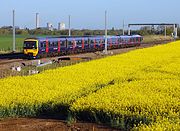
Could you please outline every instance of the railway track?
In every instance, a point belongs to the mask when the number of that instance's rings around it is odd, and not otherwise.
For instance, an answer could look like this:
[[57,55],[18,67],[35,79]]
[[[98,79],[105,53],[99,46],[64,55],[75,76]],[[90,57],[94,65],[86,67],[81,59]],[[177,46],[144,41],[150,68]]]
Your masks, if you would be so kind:
[[16,62],[20,62],[24,60],[22,59],[16,59],[12,60],[0,60],[0,65],[11,63]]
[[[24,59],[24,57],[23,53],[11,53],[7,54],[0,54],[0,65],[4,65],[13,63],[17,62],[21,62],[28,61],[27,59]],[[145,48],[160,44],[162,44],[167,43],[172,41],[156,41],[154,42],[142,43],[139,47],[123,48],[120,49],[121,50],[126,49],[128,50],[126,51],[119,52],[120,53],[127,52],[129,50],[140,48]],[[87,57],[89,56],[87,55],[91,53],[85,53],[83,54],[77,54],[69,56],[70,57],[79,56],[79,55],[81,56],[83,55]],[[113,53],[113,51],[117,53],[114,54],[118,54],[118,49],[113,49],[112,51]],[[56,58],[55,56],[54,58]],[[43,57],[42,59],[44,59]]]
[[7,54],[0,54],[0,65],[3,65],[11,63],[23,61],[23,53],[9,53]]

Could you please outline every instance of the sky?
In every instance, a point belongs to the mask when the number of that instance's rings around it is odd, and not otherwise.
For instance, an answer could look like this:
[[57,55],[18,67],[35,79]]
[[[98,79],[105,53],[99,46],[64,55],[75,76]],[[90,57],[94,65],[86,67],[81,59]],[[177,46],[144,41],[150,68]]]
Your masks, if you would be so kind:
[[40,27],[46,27],[47,23],[48,22],[52,23],[55,28],[57,28],[59,22],[64,22],[66,25],[66,29],[68,26],[68,16],[71,15],[71,27],[75,29],[104,29],[105,22],[104,21],[105,14],[105,10],[107,10],[108,24],[108,29],[113,27],[116,29],[122,28],[123,20],[125,21],[125,24],[134,23],[167,23],[165,22],[174,23],[180,23],[180,15],[179,17],[180,10],[179,8],[180,4],[180,0],[1,0],[0,5],[0,27],[5,26],[12,25],[12,11],[14,8],[16,16],[15,15],[16,21],[15,19],[16,26],[23,28],[27,27],[28,28],[35,28],[35,14],[39,12],[40,20]]

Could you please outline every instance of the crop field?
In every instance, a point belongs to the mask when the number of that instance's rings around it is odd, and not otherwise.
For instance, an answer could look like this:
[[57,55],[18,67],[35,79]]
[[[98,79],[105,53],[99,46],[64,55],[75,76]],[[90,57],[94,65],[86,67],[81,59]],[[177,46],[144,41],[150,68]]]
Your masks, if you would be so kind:
[[[8,35],[6,36],[0,36],[0,50],[3,51],[7,51],[12,50],[12,45],[13,41],[12,37],[13,39],[12,35]],[[26,37],[27,36],[23,36],[19,35],[20,36],[16,36],[16,49],[18,50],[22,49],[23,45],[23,42]]]
[[38,117],[46,115],[48,116],[52,115],[61,118],[66,119],[71,122],[78,120],[102,123],[124,130],[180,130],[180,48],[180,41],[170,43],[149,48],[136,50],[131,52],[119,55],[108,57],[101,59],[61,68],[46,71],[36,75],[19,77],[11,77],[3,79],[0,79],[0,117]]
[[144,38],[143,42],[147,43],[150,42],[163,41],[171,41],[174,39],[170,36],[166,36],[166,39],[165,36],[161,35],[146,35],[148,36],[144,36]]

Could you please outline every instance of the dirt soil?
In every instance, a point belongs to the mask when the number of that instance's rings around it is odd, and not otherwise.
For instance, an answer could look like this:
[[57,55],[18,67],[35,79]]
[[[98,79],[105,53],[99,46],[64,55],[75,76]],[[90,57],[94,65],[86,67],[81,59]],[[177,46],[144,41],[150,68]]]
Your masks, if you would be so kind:
[[1,120],[0,123],[0,131],[118,131],[118,130],[101,125],[90,123],[84,123],[80,122],[73,124],[68,124],[64,121],[60,120],[47,119],[43,119],[27,118],[6,118],[8,119]]

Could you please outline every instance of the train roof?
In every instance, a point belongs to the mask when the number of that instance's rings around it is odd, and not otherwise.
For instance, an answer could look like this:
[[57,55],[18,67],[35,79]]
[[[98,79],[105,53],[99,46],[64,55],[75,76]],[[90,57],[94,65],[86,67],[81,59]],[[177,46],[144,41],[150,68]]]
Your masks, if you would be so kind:
[[88,40],[88,37],[73,37],[71,38],[65,38],[69,41],[76,40],[80,40],[85,39],[83,40]]
[[[65,36],[53,37],[47,36],[49,37],[33,37],[27,38],[24,40],[33,39],[41,41],[45,41],[47,38],[49,41],[60,40],[67,40],[65,39],[70,40],[79,40],[86,39],[84,40],[89,39],[95,39],[93,38],[99,39],[103,39],[106,37],[104,36]],[[119,36],[107,36],[108,40],[110,38],[120,38],[127,39],[125,38],[129,39],[128,38],[143,37],[139,35],[130,35],[132,36],[126,35],[121,35]]]
[[143,37],[140,35],[132,35],[132,37]]

